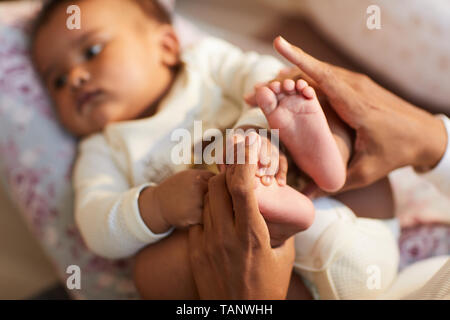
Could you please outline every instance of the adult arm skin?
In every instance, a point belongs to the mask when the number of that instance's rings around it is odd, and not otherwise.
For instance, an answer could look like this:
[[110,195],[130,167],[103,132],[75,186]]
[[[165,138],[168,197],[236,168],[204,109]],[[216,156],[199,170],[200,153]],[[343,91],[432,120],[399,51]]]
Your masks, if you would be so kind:
[[342,120],[355,131],[355,139],[352,157],[348,167],[347,181],[344,190],[353,189],[369,185],[388,175],[392,171],[403,166],[412,166],[419,172],[425,172],[430,170],[438,164],[445,152],[447,144],[447,135],[443,122],[430,113],[416,107],[378,85],[367,76],[334,66],[318,60],[307,54],[297,47],[292,45],[279,36],[274,42],[275,49],[288,60],[299,68],[300,74],[313,86],[318,89],[318,94],[323,93],[331,106]]

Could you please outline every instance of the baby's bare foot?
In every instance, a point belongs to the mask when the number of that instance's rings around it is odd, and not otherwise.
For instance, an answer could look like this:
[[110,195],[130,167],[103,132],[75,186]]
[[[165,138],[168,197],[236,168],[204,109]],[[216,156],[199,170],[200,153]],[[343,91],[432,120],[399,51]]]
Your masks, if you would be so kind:
[[271,239],[271,245],[275,247],[280,245],[289,238],[297,233],[308,229],[313,223],[315,214],[313,205],[310,199],[288,185],[281,186],[274,181],[268,186],[262,184],[259,178],[255,178],[257,186],[255,191],[260,211],[266,221],[269,231]]
[[304,80],[286,80],[282,83],[275,81],[266,86],[259,87],[256,91],[256,102],[265,114],[271,128],[280,130],[280,138],[289,151],[297,165],[313,179],[321,189],[331,192],[339,190],[345,182],[346,175],[345,166],[322,109],[313,88]]

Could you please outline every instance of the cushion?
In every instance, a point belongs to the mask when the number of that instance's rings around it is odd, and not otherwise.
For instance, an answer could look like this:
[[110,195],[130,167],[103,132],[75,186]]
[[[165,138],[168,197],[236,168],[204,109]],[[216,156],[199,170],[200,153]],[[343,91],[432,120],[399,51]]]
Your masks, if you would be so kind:
[[[292,14],[302,15],[320,29],[327,38],[356,61],[372,71],[378,77],[382,77],[402,92],[412,98],[426,108],[432,107],[450,114],[450,76],[450,44],[448,40],[450,36],[450,2],[446,0],[427,1],[417,0],[350,0],[344,1],[324,0],[320,1],[310,0],[281,0],[277,1],[265,0],[259,0]],[[367,20],[370,15],[365,12],[372,5],[377,5],[380,9],[381,28],[372,30],[367,29]]]
[[[76,152],[76,140],[65,132],[58,123],[47,95],[34,72],[29,56],[27,32],[29,22],[35,15],[40,6],[39,1],[0,3],[0,83],[0,178],[26,222],[50,258],[64,283],[69,275],[65,272],[70,265],[78,265],[81,270],[81,290],[68,291],[74,298],[87,299],[134,299],[138,297],[131,275],[131,260],[107,260],[94,255],[87,250],[75,225],[73,213],[73,192],[71,184],[71,172]],[[183,30],[182,44],[186,44],[201,36],[188,22],[176,17],[175,25],[178,30]],[[173,6],[174,1],[166,1],[169,7]]]

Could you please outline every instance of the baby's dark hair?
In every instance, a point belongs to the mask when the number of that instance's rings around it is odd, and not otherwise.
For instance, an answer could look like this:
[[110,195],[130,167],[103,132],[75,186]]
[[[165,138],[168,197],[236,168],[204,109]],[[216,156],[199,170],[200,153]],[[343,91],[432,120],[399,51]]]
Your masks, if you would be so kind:
[[[171,15],[166,8],[157,0],[122,0],[125,1],[132,1],[139,5],[145,12],[149,17],[163,24],[172,24],[172,19]],[[43,7],[40,12],[34,23],[32,30],[32,39],[34,39],[37,33],[40,28],[49,18],[55,9],[65,2],[75,3],[78,0],[49,0],[44,3]]]

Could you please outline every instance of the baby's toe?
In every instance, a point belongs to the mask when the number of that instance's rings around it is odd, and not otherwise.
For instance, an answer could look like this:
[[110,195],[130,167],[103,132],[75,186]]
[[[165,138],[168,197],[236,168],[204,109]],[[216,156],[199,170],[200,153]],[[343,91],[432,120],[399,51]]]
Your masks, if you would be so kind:
[[281,83],[278,81],[274,81],[269,84],[269,88],[277,95],[281,93]]
[[267,115],[274,111],[277,106],[277,98],[275,94],[271,89],[266,86],[262,86],[264,87],[257,88],[256,91],[256,101],[258,105],[266,115]]
[[301,79],[296,82],[296,88],[299,93],[303,91],[307,86],[308,88],[308,84],[305,80]]
[[308,86],[302,90],[302,93],[306,98],[311,99],[315,98],[315,90],[310,86]]
[[290,95],[292,95],[296,93],[295,91],[296,87],[295,81],[291,79],[287,79],[283,81],[283,88],[282,88],[285,94]]

